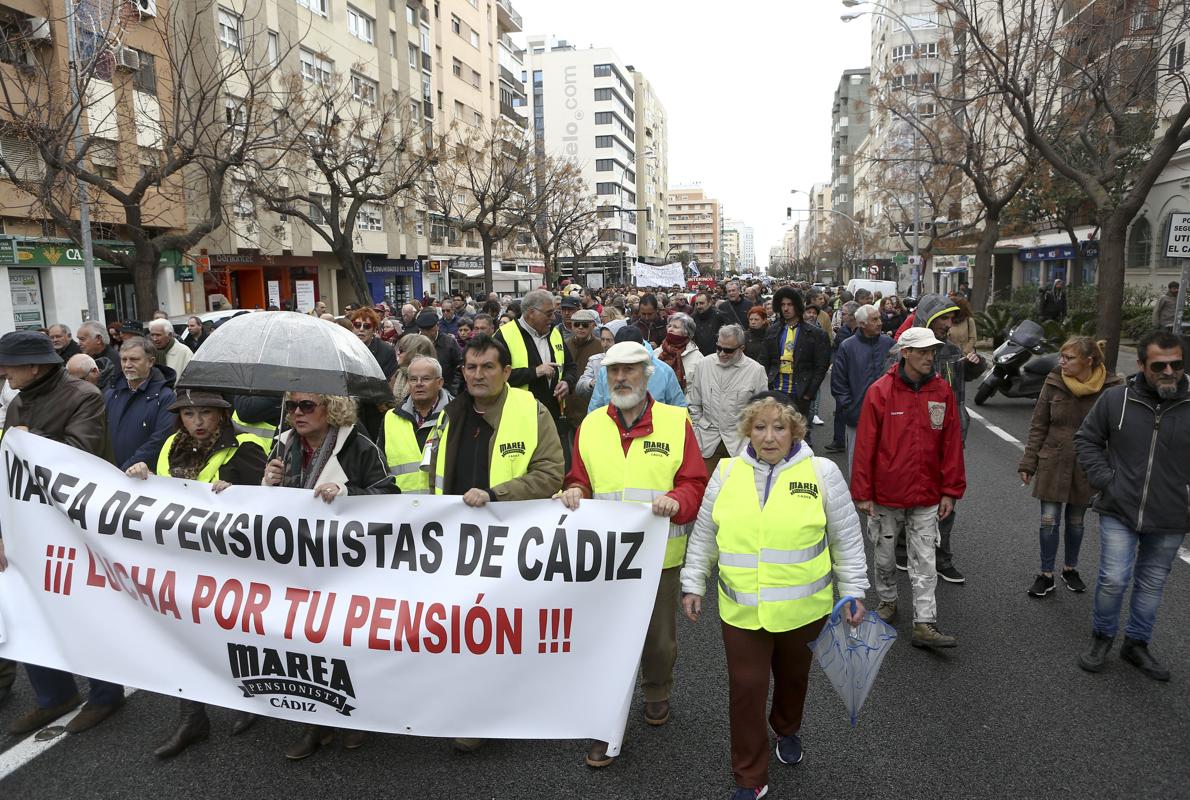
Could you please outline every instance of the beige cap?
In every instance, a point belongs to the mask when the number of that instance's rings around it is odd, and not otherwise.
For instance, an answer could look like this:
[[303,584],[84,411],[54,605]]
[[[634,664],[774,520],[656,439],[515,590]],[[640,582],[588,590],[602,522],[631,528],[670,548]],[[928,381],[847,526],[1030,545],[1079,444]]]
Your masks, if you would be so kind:
[[925,327],[911,327],[903,332],[899,339],[899,344],[901,348],[925,349],[929,348],[942,346],[944,343],[936,338],[930,329]]
[[603,366],[608,367],[613,365],[632,364],[640,363],[647,364],[651,361],[651,354],[645,346],[636,342],[618,342],[608,349],[602,362]]

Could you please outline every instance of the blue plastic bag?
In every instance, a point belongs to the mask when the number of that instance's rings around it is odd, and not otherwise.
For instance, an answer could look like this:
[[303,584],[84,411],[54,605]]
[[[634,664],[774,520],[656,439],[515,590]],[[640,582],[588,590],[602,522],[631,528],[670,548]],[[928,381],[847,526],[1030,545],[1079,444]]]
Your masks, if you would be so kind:
[[896,630],[878,617],[874,611],[869,610],[858,626],[852,627],[842,620],[840,609],[849,601],[854,614],[856,599],[848,596],[839,600],[817,639],[808,645],[845,705],[853,728],[856,724],[858,712],[866,700],[882,662],[897,637]]

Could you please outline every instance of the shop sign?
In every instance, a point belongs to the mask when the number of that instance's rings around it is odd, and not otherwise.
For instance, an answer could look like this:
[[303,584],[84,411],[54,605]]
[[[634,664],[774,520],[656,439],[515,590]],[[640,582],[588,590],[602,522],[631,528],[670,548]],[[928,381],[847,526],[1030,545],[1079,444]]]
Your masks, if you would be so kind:
[[45,322],[41,298],[40,277],[36,269],[13,269],[8,272],[14,323],[16,329],[34,329],[44,327]]
[[174,277],[176,282],[193,282],[195,279],[195,272],[194,265],[190,263],[184,262],[174,266]]
[[[13,265],[25,267],[65,266],[80,267],[84,265],[83,250],[71,241],[49,242],[21,241],[10,238],[0,239],[0,265]],[[126,242],[99,241],[95,243],[124,254],[131,254],[134,248]],[[182,261],[177,250],[167,250],[161,254],[160,265],[170,267],[177,265]],[[96,257],[94,263],[100,266],[115,266],[108,262]]]
[[363,263],[363,272],[373,274],[415,274],[421,272],[421,262],[413,259],[364,258]]

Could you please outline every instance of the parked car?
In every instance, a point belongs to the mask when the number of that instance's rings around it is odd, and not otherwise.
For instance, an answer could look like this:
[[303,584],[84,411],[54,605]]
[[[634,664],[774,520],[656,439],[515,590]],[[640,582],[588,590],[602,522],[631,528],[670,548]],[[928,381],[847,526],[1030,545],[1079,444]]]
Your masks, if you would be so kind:
[[194,314],[190,314],[170,317],[169,322],[173,327],[176,335],[180,341],[186,341],[189,336],[187,324],[191,316],[197,316],[207,330],[217,327],[228,319],[244,314],[253,312],[247,309],[223,309],[223,310]]

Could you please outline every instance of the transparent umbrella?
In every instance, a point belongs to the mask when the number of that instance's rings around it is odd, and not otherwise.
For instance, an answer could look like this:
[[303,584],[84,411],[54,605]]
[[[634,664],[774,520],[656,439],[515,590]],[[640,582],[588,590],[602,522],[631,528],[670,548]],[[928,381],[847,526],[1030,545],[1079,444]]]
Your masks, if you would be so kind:
[[196,389],[250,395],[279,395],[292,391],[355,397],[372,402],[393,402],[391,390],[374,356],[357,337],[337,324],[295,312],[277,311],[245,314],[232,318],[215,329],[197,350],[178,381],[178,389]]
[[856,599],[848,596],[838,601],[822,631],[815,641],[809,644],[823,670],[842,699],[849,715],[852,726],[856,725],[858,712],[868,696],[881,664],[897,637],[896,631],[876,615],[874,611],[869,610],[858,626],[852,627],[841,619],[840,608],[850,601],[854,612]]

